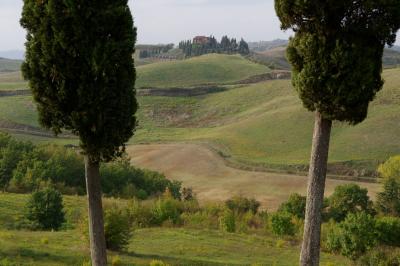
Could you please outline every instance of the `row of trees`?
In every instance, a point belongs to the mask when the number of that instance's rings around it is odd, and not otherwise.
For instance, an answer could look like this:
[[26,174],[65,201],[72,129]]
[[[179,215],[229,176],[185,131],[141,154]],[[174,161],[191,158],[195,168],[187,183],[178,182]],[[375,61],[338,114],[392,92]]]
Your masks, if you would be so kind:
[[136,46],[136,48],[139,52],[139,58],[143,59],[146,58],[156,57],[164,53],[166,53],[172,49],[174,48],[174,44],[169,44],[165,45],[144,45]]
[[249,47],[246,41],[242,38],[239,43],[235,38],[230,38],[224,35],[219,43],[214,36],[210,36],[207,42],[203,43],[194,43],[190,40],[180,42],[179,47],[187,57],[196,56],[211,53],[219,53],[234,54],[238,53],[244,55],[246,55],[250,53]]

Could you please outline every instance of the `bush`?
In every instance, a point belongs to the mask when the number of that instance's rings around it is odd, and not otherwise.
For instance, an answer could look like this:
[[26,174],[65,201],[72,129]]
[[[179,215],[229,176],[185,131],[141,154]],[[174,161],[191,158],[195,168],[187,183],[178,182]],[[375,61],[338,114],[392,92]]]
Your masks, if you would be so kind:
[[376,229],[378,234],[378,238],[380,242],[386,245],[395,246],[400,246],[400,220],[399,218],[391,217],[383,217],[376,220]]
[[183,212],[183,208],[181,202],[175,199],[171,198],[159,198],[155,203],[153,207],[152,212],[154,219],[154,224],[159,225],[168,220],[171,220],[173,224],[178,224],[181,220],[180,221],[180,216]]
[[331,229],[327,236],[327,246],[328,250],[341,253],[341,254],[354,260],[373,247],[377,244],[377,237],[375,220],[372,216],[364,212],[352,213],[348,215],[344,221]]
[[104,228],[106,241],[106,245],[108,249],[116,251],[123,250],[127,246],[132,235],[131,227],[129,221],[127,213],[123,210],[118,208],[117,206],[115,206],[106,209],[104,213]]
[[384,189],[383,191],[378,193],[377,195],[377,199],[376,204],[378,211],[386,215],[400,216],[400,183],[397,179],[393,178],[386,178],[384,181]]
[[292,194],[291,194],[287,202],[282,203],[280,207],[279,206],[279,211],[286,212],[301,219],[304,219],[305,215],[306,203],[306,197],[300,195],[296,193]]
[[26,206],[26,219],[31,222],[33,227],[37,229],[50,230],[58,230],[65,221],[65,214],[63,210],[63,201],[61,193],[54,189],[50,188],[45,189],[33,192]]
[[220,217],[219,222],[220,220],[220,229],[226,232],[232,233],[236,231],[236,221],[235,214],[232,210],[227,208],[228,209],[225,209],[223,213]]
[[360,188],[357,184],[347,184],[345,185],[337,186],[333,194],[329,198],[329,214],[331,218],[338,222],[343,221],[349,213],[365,212],[371,215],[375,214],[372,201],[369,198],[367,189]]
[[358,259],[357,264],[359,266],[396,266],[400,265],[400,255],[398,251],[396,252],[391,249],[381,248],[377,248],[379,249],[375,249],[371,250],[362,256]]
[[295,233],[295,225],[292,221],[292,217],[289,213],[283,212],[277,212],[271,216],[271,224],[272,232],[277,235],[281,236],[288,235],[294,235]]
[[135,200],[133,200],[128,203],[127,209],[127,213],[129,221],[132,227],[142,228],[149,227],[153,225],[154,225],[154,219],[152,210],[151,206],[148,206],[143,204],[139,201]]
[[258,213],[258,209],[260,206],[260,202],[259,202],[254,199],[249,199],[242,196],[235,196],[225,202],[226,207],[235,212],[238,214],[242,214],[246,213],[250,211],[254,214]]
[[378,172],[381,177],[386,178],[391,178],[400,179],[400,155],[389,158],[385,163],[384,163],[379,166],[378,168]]

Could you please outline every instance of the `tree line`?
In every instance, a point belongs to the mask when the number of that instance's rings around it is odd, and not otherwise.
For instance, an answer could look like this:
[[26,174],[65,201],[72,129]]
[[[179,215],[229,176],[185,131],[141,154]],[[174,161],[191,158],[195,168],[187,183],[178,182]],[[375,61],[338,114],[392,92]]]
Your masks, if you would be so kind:
[[224,35],[219,43],[214,36],[210,36],[207,42],[201,43],[195,43],[191,40],[183,41],[180,42],[178,47],[180,48],[187,57],[196,56],[212,53],[219,53],[234,54],[238,53],[244,55],[246,55],[250,53],[249,47],[247,42],[242,38],[239,42],[234,38],[230,38]]

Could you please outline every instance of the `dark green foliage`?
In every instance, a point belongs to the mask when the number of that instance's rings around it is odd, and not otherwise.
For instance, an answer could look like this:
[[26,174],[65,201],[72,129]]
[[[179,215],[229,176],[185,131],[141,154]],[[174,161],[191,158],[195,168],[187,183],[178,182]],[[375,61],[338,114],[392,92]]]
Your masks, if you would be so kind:
[[132,233],[131,226],[129,222],[128,216],[125,210],[121,209],[116,206],[106,209],[104,213],[104,226],[106,242],[107,249],[118,251],[124,249],[129,243],[130,238],[132,237]]
[[377,219],[376,225],[376,229],[378,234],[378,240],[382,243],[386,245],[393,246],[400,246],[400,219],[395,217],[384,217]]
[[295,225],[292,221],[292,215],[288,213],[284,212],[277,212],[271,216],[271,224],[272,232],[275,234],[279,236],[290,235],[294,235],[296,230]]
[[370,215],[364,212],[357,213],[350,213],[343,222],[338,224],[328,233],[326,246],[331,251],[339,253],[354,260],[356,259],[368,250],[374,247],[377,243],[377,239],[376,224],[374,218]]
[[377,196],[376,205],[378,210],[384,214],[388,215],[399,216],[400,214],[400,184],[398,180],[399,179],[392,178],[388,178],[384,180],[384,189],[383,191],[378,193]]
[[304,219],[305,214],[306,202],[306,197],[300,195],[296,193],[290,195],[288,200],[280,205],[279,210],[280,211],[286,212],[301,219]]
[[246,198],[242,196],[235,196],[225,202],[226,207],[231,210],[238,214],[243,214],[249,212],[253,212],[251,213],[256,214],[258,211],[259,206],[260,208],[260,202],[256,201],[253,197],[252,199]]
[[65,214],[63,210],[63,201],[61,193],[54,189],[50,188],[46,188],[32,193],[31,197],[28,202],[26,208],[26,219],[32,224],[34,228],[38,229],[49,230],[58,230],[65,221]]
[[344,220],[349,213],[354,213],[362,211],[372,215],[376,214],[375,213],[372,202],[369,198],[367,189],[360,188],[357,184],[347,184],[345,185],[337,186],[333,194],[329,198],[329,216],[336,221],[340,221]]
[[383,50],[386,44],[391,45],[396,41],[396,33],[400,26],[400,2],[396,0],[358,0],[354,1],[346,0],[332,0],[324,1],[316,0],[308,1],[286,0],[275,0],[275,8],[281,22],[281,29],[291,29],[295,30],[295,35],[290,41],[287,51],[287,57],[292,65],[293,75],[293,83],[301,98],[305,107],[311,111],[319,111],[325,119],[333,120],[346,121],[352,124],[356,124],[364,120],[367,114],[369,102],[373,100],[377,92],[382,88],[383,82],[381,76]]
[[190,187],[186,188],[185,186],[183,189],[182,187],[182,194],[181,192],[182,196],[181,197],[183,201],[190,201],[195,200],[195,196],[192,188]]
[[126,0],[112,0],[90,1],[71,0],[47,1],[25,0],[20,24],[27,30],[26,59],[22,67],[24,77],[28,80],[34,98],[38,105],[39,120],[42,125],[57,134],[64,129],[80,136],[80,146],[93,162],[108,161],[121,155],[124,149],[124,144],[133,134],[136,123],[135,113],[137,108],[134,85],[135,81],[135,71],[132,57],[136,40],[136,31],[133,25],[133,19]]

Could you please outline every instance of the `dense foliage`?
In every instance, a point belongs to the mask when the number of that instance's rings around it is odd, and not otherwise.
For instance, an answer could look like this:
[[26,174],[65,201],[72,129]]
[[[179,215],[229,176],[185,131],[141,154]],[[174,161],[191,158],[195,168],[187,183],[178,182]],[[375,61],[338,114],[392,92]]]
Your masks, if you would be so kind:
[[22,13],[21,24],[27,31],[27,36],[25,60],[22,67],[23,76],[28,80],[34,99],[37,103],[40,124],[57,134],[64,130],[68,130],[79,136],[81,149],[89,155],[91,162],[108,161],[122,154],[125,142],[129,140],[133,134],[136,123],[135,113],[137,108],[134,85],[135,81],[135,71],[132,57],[136,40],[136,30],[133,26],[133,18],[126,0],[78,1],[45,1],[25,0]]
[[[30,192],[53,183],[61,192],[68,194],[85,194],[84,164],[83,159],[78,150],[54,145],[36,146],[29,142],[18,141],[5,134],[0,133],[0,178],[2,189],[12,192]],[[167,188],[175,198],[180,198],[181,183],[176,181],[170,181],[163,174],[152,171],[139,169],[131,166],[127,158],[123,158],[115,162],[102,165],[100,171],[102,182],[102,187],[103,193],[109,196],[129,198],[134,197],[145,199],[150,196],[163,193]]]
[[349,213],[365,212],[369,214],[374,215],[373,202],[369,198],[367,189],[361,189],[358,185],[354,184],[347,184],[345,185],[337,186],[333,194],[329,198],[329,216],[338,222],[344,220]]
[[118,251],[124,249],[128,245],[130,240],[132,236],[132,231],[131,226],[127,218],[127,214],[124,210],[117,207],[117,206],[113,206],[108,208],[104,211],[104,226],[106,242],[107,249]]
[[288,235],[294,235],[295,233],[295,226],[293,222],[292,221],[292,215],[288,213],[284,212],[278,212],[274,214],[273,214],[271,218],[271,222],[272,232],[279,236]]
[[26,206],[26,218],[30,223],[32,227],[36,229],[47,230],[58,230],[65,221],[65,214],[63,208],[63,201],[61,193],[56,190],[52,188],[45,188],[47,189],[40,190],[33,193]]
[[293,83],[307,109],[320,112],[325,119],[333,120],[346,121],[352,124],[356,124],[364,120],[367,114],[369,102],[373,100],[377,92],[382,88],[383,82],[381,77],[382,67],[382,56],[385,45],[392,45],[396,39],[396,34],[400,26],[400,2],[396,0],[373,0],[339,1],[335,0],[325,1],[314,0],[310,1],[277,0],[274,5],[281,22],[281,29],[291,29],[295,30],[295,35],[290,41],[287,51],[287,57],[293,67]]
[[306,197],[300,195],[296,193],[290,195],[288,201],[282,203],[280,207],[279,206],[279,211],[285,212],[290,214],[298,218],[303,219],[304,219],[306,206]]
[[378,193],[377,195],[376,206],[378,210],[386,215],[400,216],[400,181],[397,177],[397,179],[393,178],[386,178],[384,181],[383,187],[383,191]]
[[239,44],[236,39],[232,38],[232,39],[227,36],[223,36],[219,43],[214,36],[210,36],[206,42],[202,43],[198,43],[190,41],[192,40],[182,41],[179,43],[179,47],[184,53],[188,57],[201,55],[211,53],[221,53],[234,54],[238,53],[244,55],[246,55],[250,53],[249,47],[247,43],[244,39],[241,39]]

